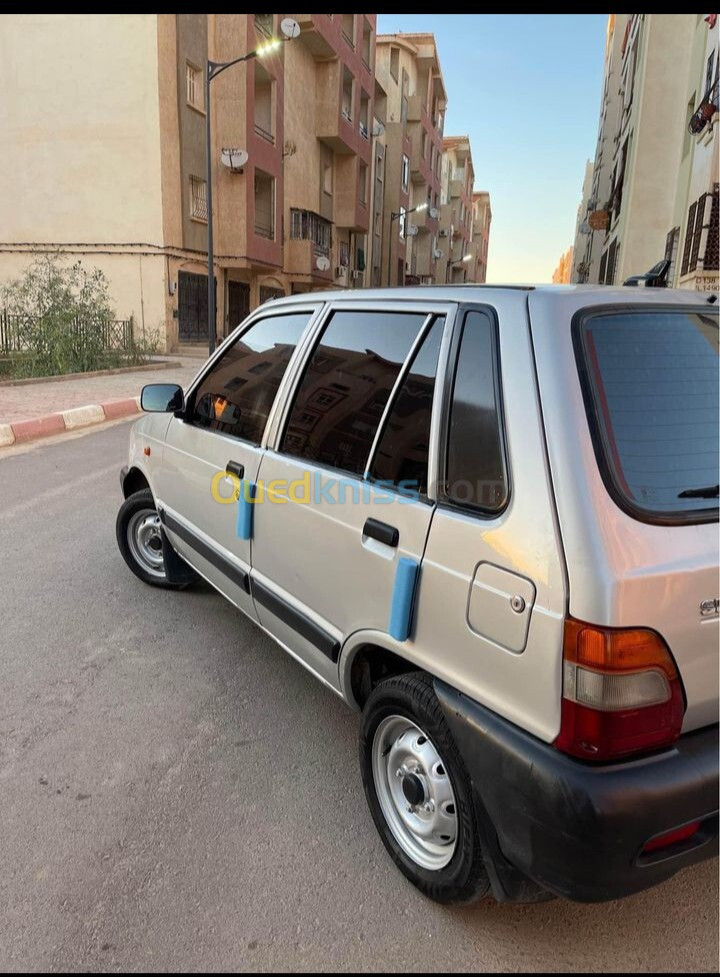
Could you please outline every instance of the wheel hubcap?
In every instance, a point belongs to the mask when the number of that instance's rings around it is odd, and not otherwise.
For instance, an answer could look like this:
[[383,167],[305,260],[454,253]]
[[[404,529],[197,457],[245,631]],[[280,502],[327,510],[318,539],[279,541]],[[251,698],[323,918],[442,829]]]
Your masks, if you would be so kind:
[[376,729],[372,747],[373,776],[379,803],[392,834],[405,853],[421,867],[431,870],[441,870],[451,861],[456,847],[458,830],[457,806],[447,769],[431,740],[417,725],[405,717],[396,715],[385,718]]
[[147,572],[156,577],[165,578],[164,563],[162,549],[161,524],[159,516],[154,509],[143,509],[135,513],[128,522],[127,533],[128,544],[135,558]]

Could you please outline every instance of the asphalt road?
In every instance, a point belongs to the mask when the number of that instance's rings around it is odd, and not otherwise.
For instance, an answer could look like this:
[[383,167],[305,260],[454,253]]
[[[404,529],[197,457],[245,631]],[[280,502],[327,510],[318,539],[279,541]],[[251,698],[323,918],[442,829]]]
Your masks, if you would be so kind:
[[117,472],[125,457],[129,424],[121,424],[0,456],[0,970],[169,970],[496,971],[717,971],[718,959],[717,863],[705,863],[648,892],[611,904],[584,906],[558,901],[529,906],[500,906],[487,902],[458,910],[430,904],[402,878],[385,854],[366,809],[357,768],[355,715],[208,587],[176,594],[147,587],[128,572],[115,546],[114,519],[121,500]]

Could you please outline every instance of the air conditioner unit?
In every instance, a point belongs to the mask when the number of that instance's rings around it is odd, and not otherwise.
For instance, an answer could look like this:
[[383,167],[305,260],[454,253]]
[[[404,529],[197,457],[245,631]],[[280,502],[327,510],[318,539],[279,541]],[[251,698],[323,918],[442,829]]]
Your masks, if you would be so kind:
[[347,271],[347,266],[337,266],[335,269],[335,278],[345,278]]
[[353,281],[357,281],[362,279],[362,272],[355,270],[356,271],[352,271],[351,276]]
[[446,229],[440,229],[438,232],[438,237],[443,238],[447,238],[449,235],[449,231]]

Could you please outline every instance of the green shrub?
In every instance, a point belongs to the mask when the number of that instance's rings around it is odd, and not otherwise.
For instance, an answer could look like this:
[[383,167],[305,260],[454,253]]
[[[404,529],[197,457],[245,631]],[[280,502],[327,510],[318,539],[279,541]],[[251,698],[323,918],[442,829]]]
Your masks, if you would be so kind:
[[19,277],[0,288],[0,307],[5,310],[9,332],[12,336],[12,374],[18,377],[45,376],[96,370],[145,362],[156,350],[155,343],[136,339],[132,336],[132,319],[129,326],[118,321],[109,295],[109,281],[99,268],[85,268],[80,261],[67,265],[56,255],[37,258]]

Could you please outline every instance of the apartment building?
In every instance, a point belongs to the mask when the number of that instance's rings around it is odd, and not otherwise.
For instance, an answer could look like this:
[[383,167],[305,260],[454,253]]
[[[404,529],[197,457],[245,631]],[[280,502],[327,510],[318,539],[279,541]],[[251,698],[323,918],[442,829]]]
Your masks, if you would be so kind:
[[486,283],[490,230],[492,215],[489,192],[485,191],[480,191],[472,193],[472,229],[471,252],[473,259],[468,271],[470,281],[480,284]]
[[374,261],[384,285],[431,283],[439,280],[437,271],[442,137],[447,97],[433,34],[409,34],[378,35],[377,42],[376,80],[385,95],[384,189],[380,263]]
[[589,197],[576,232],[573,280],[617,285],[633,275],[642,274],[667,256],[671,262],[668,284],[697,288],[717,287],[717,128],[714,124],[717,102],[717,28],[714,15],[620,14],[609,16],[600,125]]
[[569,281],[580,282],[580,263],[587,260],[586,251],[580,252],[580,248],[585,242],[590,233],[590,229],[587,220],[587,215],[593,190],[594,167],[591,160],[587,160],[582,187],[581,200],[577,211],[573,251],[573,259]]
[[[0,211],[3,215],[0,249],[0,281],[13,277],[39,253],[58,253],[104,270],[119,316],[132,316],[143,335],[156,335],[161,349],[207,342],[207,264],[208,213],[205,141],[206,111],[212,111],[213,204],[218,335],[226,334],[252,308],[274,296],[321,287],[350,287],[365,283],[369,232],[374,104],[375,14],[297,14],[300,37],[222,73],[212,82],[210,106],[205,104],[206,59],[222,63],[257,49],[278,34],[281,14],[214,14],[26,15],[4,16],[0,32],[0,85],[13,96],[0,102],[2,171],[15,177],[0,181]],[[24,53],[32,42],[34,68],[28,72]]]
[[440,217],[439,239],[442,257],[438,259],[439,280],[451,283],[474,281],[474,254],[472,250],[473,228],[473,204],[474,170],[470,142],[468,136],[446,137],[443,141],[443,156],[441,168]]
[[570,283],[573,263],[573,247],[571,246],[560,258],[557,266],[552,276],[552,284],[566,284]]

